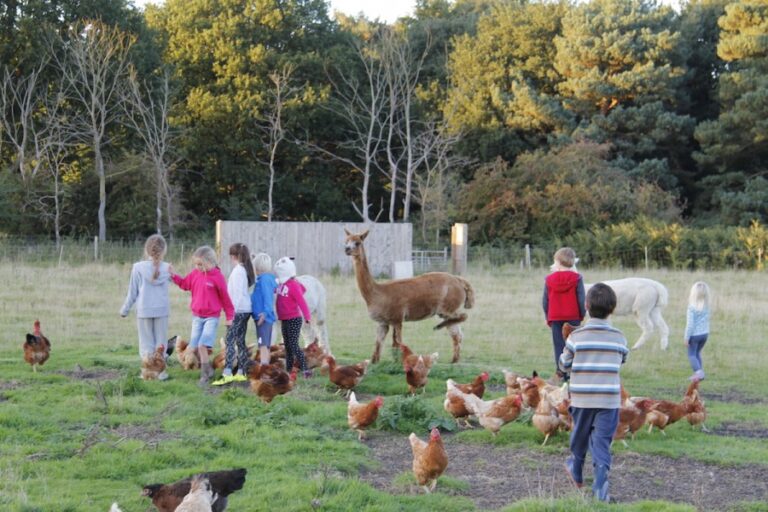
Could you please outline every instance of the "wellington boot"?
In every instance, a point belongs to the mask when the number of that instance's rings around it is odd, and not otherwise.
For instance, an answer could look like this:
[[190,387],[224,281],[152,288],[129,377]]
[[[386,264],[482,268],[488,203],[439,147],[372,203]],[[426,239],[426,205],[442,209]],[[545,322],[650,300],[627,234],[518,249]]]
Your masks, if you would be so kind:
[[214,375],[214,370],[211,363],[205,363],[201,365],[201,369],[199,383],[201,385],[207,385],[210,380]]

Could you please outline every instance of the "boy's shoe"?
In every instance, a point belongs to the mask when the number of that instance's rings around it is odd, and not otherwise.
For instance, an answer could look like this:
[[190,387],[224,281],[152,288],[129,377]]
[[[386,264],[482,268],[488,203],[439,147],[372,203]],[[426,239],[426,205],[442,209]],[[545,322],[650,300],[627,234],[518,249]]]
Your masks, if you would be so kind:
[[575,487],[579,488],[583,488],[583,481],[577,480],[576,477],[574,463],[575,462],[573,456],[569,456],[566,460],[564,464],[565,470],[569,478]]
[[233,381],[236,382],[244,382],[248,380],[242,373],[238,372],[232,378]]
[[158,374],[157,379],[161,381],[164,381],[168,379],[169,377],[169,376],[165,370],[164,370]]

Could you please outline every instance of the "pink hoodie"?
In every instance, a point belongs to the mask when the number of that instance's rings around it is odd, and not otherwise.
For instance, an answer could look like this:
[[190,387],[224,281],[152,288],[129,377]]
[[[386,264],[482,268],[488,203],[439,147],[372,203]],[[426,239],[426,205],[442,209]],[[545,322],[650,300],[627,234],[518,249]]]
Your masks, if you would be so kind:
[[277,290],[276,309],[278,320],[287,320],[303,316],[306,322],[310,322],[310,312],[303,296],[305,289],[303,285],[294,278],[290,278],[285,282],[279,285]]
[[227,284],[224,277],[219,268],[216,267],[204,273],[196,268],[183,278],[176,274],[172,274],[172,279],[181,289],[191,291],[191,299],[190,308],[194,316],[205,318],[219,317],[223,308],[228,322],[234,318],[234,307],[227,291]]

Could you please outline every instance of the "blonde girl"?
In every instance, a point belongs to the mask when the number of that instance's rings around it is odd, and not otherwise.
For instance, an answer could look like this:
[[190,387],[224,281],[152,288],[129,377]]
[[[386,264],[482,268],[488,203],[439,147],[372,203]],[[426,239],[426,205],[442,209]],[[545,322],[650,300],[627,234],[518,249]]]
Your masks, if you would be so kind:
[[701,352],[708,339],[710,327],[710,308],[711,294],[709,286],[704,281],[698,281],[691,287],[688,304],[686,327],[684,337],[684,341],[687,347],[688,357],[693,373],[688,380],[699,381],[705,378],[701,356]]
[[[212,384],[217,386],[237,381],[246,381],[245,373],[249,360],[246,344],[246,334],[248,321],[251,317],[251,299],[249,290],[255,280],[248,247],[241,243],[235,243],[229,247],[229,253],[233,269],[230,274],[227,285],[228,293],[234,305],[235,313],[231,327],[227,331],[225,342],[225,365],[221,378]],[[237,355],[237,373],[233,376],[232,369]]]
[[275,295],[277,287],[277,282],[275,276],[272,272],[272,262],[270,256],[265,253],[259,253],[253,256],[253,265],[256,276],[256,282],[251,298],[253,318],[256,324],[258,344],[261,364],[270,364],[270,350],[273,324],[276,320],[275,303]]
[[219,268],[215,252],[210,246],[201,246],[193,253],[192,260],[195,267],[187,276],[183,277],[175,274],[171,268],[171,277],[175,284],[184,290],[191,291],[191,300],[190,307],[193,316],[189,347],[194,350],[198,350],[201,364],[200,385],[206,385],[215,373],[209,360],[209,350],[212,350],[221,313],[224,309],[227,327],[231,325],[234,317],[234,307],[228,293],[225,279]]
[[[150,236],[146,241],[144,247],[144,260],[135,263],[132,268],[128,289],[124,303],[120,311],[121,317],[126,317],[135,302],[139,342],[139,354],[142,359],[153,354],[159,345],[166,345],[166,352],[172,351],[172,347],[168,347],[166,342],[170,309],[168,291],[168,285],[170,281],[169,264],[163,261],[167,250],[167,244],[162,235],[156,234]],[[169,375],[164,371],[158,375],[158,380],[165,380]]]

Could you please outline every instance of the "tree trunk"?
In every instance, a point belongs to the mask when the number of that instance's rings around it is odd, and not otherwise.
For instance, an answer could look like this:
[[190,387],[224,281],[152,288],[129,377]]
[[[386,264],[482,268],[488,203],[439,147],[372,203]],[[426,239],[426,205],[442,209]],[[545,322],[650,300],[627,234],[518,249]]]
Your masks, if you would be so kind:
[[106,222],[105,218],[106,200],[106,181],[104,165],[100,144],[100,139],[94,137],[94,160],[95,170],[99,179],[99,197],[98,220],[98,233],[99,241],[106,241]]
[[155,161],[156,177],[156,233],[162,235],[162,206],[163,172],[162,163]]

